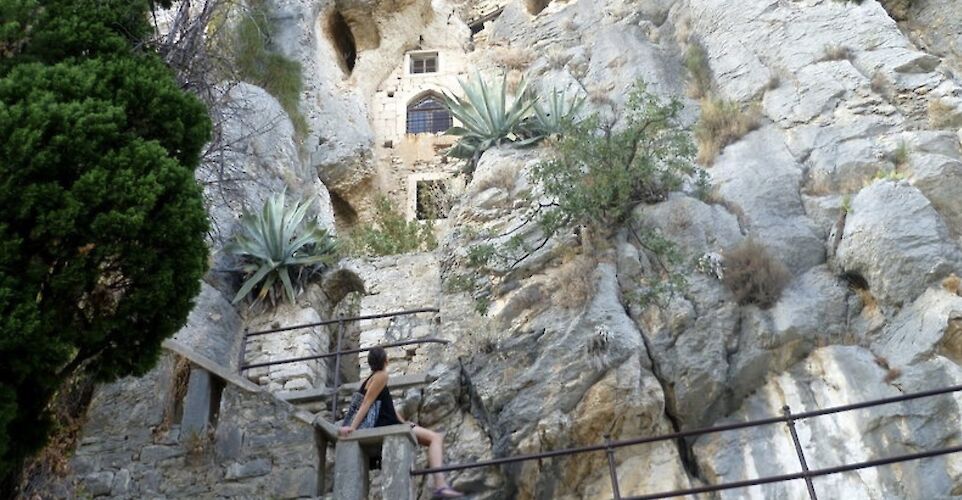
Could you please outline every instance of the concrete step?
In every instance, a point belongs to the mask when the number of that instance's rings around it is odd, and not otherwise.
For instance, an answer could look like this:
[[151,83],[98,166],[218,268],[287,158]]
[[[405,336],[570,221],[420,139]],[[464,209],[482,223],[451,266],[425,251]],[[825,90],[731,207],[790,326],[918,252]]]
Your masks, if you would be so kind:
[[[332,388],[328,387],[314,389],[293,391],[284,391],[275,393],[276,396],[293,404],[299,405],[320,402],[330,398],[334,392]],[[403,390],[426,385],[430,382],[426,373],[418,373],[418,374],[391,376],[388,382],[388,388],[391,390]],[[362,382],[354,382],[346,384],[340,386],[339,390],[340,396],[351,394],[359,390]]]

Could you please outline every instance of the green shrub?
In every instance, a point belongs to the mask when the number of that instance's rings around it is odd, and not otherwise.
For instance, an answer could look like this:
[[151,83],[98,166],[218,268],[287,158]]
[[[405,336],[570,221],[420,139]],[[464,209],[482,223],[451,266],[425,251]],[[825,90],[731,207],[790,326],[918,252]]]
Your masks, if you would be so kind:
[[689,46],[685,54],[684,60],[684,64],[689,76],[689,92],[692,97],[698,99],[706,97],[711,93],[712,79],[712,75],[706,51],[700,43],[692,41]]
[[903,140],[904,141],[900,141],[896,149],[893,153],[893,161],[896,167],[905,166],[908,162],[910,158],[910,150],[909,146],[907,142]]
[[668,192],[679,189],[684,178],[696,171],[690,160],[693,150],[689,136],[677,121],[681,105],[678,101],[664,102],[648,91],[644,84],[640,84],[629,94],[623,119],[624,126],[616,129],[600,124],[598,118],[588,118],[560,140],[551,159],[538,164],[532,171],[532,179],[544,186],[545,196],[556,201],[557,207],[543,215],[541,223],[551,229],[563,224],[593,224],[603,228],[625,222],[630,210],[639,203],[650,203],[663,200]]
[[265,0],[250,0],[249,9],[243,13],[233,31],[232,41],[229,46],[237,76],[241,80],[261,87],[277,99],[290,118],[299,137],[303,138],[309,132],[306,120],[299,110],[300,94],[303,87],[302,70],[300,63],[292,60],[274,51],[270,45],[274,29],[273,23],[269,17],[269,6]]
[[743,109],[739,103],[718,98],[706,98],[701,101],[701,111],[699,119],[694,128],[694,133],[698,146],[698,162],[704,165],[711,165],[724,147],[736,141],[758,126],[758,111],[752,107],[747,110]]
[[295,298],[294,286],[302,281],[304,270],[332,263],[336,246],[334,240],[313,220],[304,221],[311,202],[296,201],[290,209],[286,208],[286,195],[282,193],[268,198],[259,212],[251,213],[246,211],[242,217],[239,232],[226,250],[241,257],[245,262],[244,271],[248,277],[232,300],[237,303],[259,286],[259,291],[256,295],[255,303],[267,298],[275,305],[282,288],[291,303]]
[[[631,218],[631,210],[640,203],[652,203],[664,200],[669,192],[680,189],[685,179],[698,179],[700,170],[691,163],[694,150],[690,137],[678,121],[681,104],[676,100],[664,102],[648,91],[642,81],[629,94],[624,115],[617,129],[594,116],[574,125],[555,144],[551,158],[536,165],[531,171],[531,180],[543,188],[543,200],[521,225],[536,224],[538,231],[528,231],[519,227],[509,239],[497,243],[487,242],[471,246],[466,255],[468,267],[495,274],[507,273],[516,268],[562,231],[580,226],[582,239],[594,235],[603,238],[626,226],[635,241],[662,265],[659,274],[647,277],[647,292],[638,297],[646,303],[684,287],[684,279],[673,267],[680,262],[674,245],[655,231],[637,225]],[[537,239],[523,238],[520,234],[534,234]]]
[[375,210],[373,222],[359,224],[350,235],[349,252],[358,255],[381,256],[432,250],[437,247],[437,242],[434,232],[434,225],[432,221],[407,221],[403,215],[395,209],[388,197],[381,196],[375,200],[374,206]]
[[86,374],[101,381],[148,371],[156,362],[163,340],[183,326],[207,266],[207,221],[202,194],[193,177],[203,146],[209,141],[211,125],[202,103],[182,91],[160,57],[144,48],[152,34],[146,1],[114,0],[49,0],[42,2],[19,2],[27,19],[10,21],[7,1],[0,8],[0,168],[0,485],[0,498],[10,498],[19,464],[43,445],[51,424],[49,404],[65,380]]
[[450,135],[458,136],[460,140],[446,153],[451,156],[465,159],[478,158],[483,152],[491,147],[510,142],[530,143],[534,140],[523,138],[521,126],[523,121],[529,114],[534,103],[526,91],[525,81],[520,84],[509,106],[507,102],[507,79],[505,75],[499,84],[489,84],[482,80],[479,74],[475,74],[475,78],[468,83],[458,80],[464,93],[464,98],[446,93],[443,100],[451,113],[463,125],[453,127],[446,132]]
[[785,266],[769,253],[765,247],[753,239],[748,238],[724,253],[724,272],[722,280],[733,294],[737,302],[741,305],[755,304],[762,308],[768,308],[776,303],[785,287],[791,279],[791,274]]

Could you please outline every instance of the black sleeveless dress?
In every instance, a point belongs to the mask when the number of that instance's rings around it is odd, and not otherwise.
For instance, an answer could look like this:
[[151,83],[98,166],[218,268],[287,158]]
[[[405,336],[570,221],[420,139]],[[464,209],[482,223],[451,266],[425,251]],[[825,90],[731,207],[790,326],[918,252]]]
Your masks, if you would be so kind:
[[[401,422],[397,415],[389,389],[386,385],[378,395],[376,400],[381,402],[380,412],[375,423],[375,427],[400,424]],[[364,382],[361,387],[359,392],[366,395],[367,385],[373,373]]]

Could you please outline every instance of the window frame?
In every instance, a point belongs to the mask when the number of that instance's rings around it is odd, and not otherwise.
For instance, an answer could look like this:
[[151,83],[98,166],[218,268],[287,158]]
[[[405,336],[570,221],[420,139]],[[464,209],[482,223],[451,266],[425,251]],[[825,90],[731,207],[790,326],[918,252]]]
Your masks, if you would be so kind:
[[[409,52],[408,56],[407,73],[409,75],[426,75],[435,74],[440,72],[440,55],[438,51]],[[433,65],[434,67],[432,71],[428,71],[428,62],[433,60]],[[416,66],[419,62],[421,65],[421,70],[416,72]]]

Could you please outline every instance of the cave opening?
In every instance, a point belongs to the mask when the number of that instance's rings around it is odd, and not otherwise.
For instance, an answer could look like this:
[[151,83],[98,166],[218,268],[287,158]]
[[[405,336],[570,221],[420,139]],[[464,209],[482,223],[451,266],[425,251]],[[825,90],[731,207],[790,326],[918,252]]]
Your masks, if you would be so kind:
[[345,73],[350,74],[353,70],[356,62],[357,54],[357,47],[354,35],[351,30],[349,25],[343,15],[339,11],[334,10],[328,19],[328,32],[333,43],[334,47],[338,54],[338,64]]
[[334,191],[330,191],[330,195],[335,226],[339,233],[343,232],[347,229],[357,224],[358,220],[358,215],[355,209],[345,200]]

